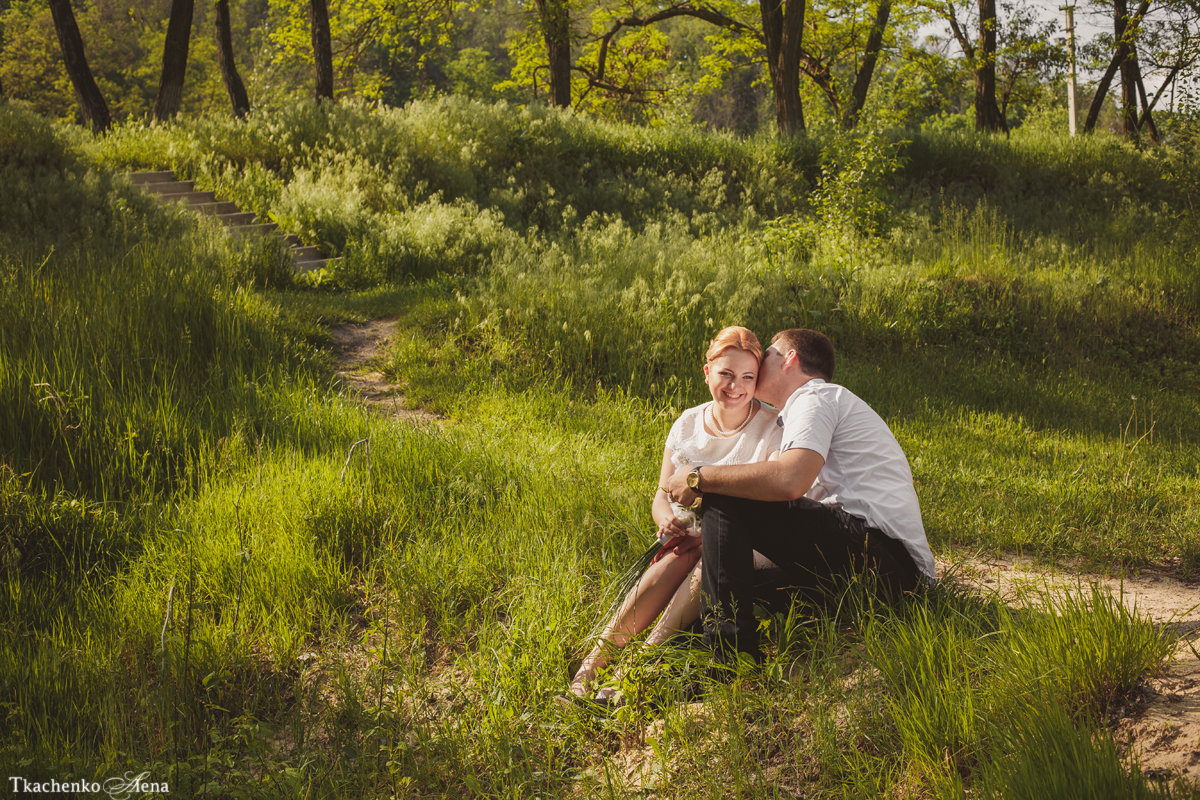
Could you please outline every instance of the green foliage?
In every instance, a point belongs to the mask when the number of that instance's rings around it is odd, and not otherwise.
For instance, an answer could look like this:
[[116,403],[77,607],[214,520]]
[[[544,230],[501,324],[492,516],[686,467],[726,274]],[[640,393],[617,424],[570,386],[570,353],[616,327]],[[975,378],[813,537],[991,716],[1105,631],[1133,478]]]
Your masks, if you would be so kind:
[[513,344],[512,357],[532,353],[545,354],[547,374],[569,374],[584,387],[596,381],[628,387],[639,394],[673,396],[679,390],[678,367],[696,363],[696,344],[717,328],[746,318],[748,312],[766,298],[771,287],[746,277],[754,268],[740,242],[721,235],[693,239],[684,220],[678,218],[637,233],[621,222],[591,217],[580,226],[572,242],[523,248],[481,277],[478,287],[469,289],[458,325]]
[[[0,241],[5,242],[8,256],[19,247],[32,254],[52,248],[74,254],[85,248],[89,237],[124,239],[128,244],[145,229],[153,204],[123,187],[109,174],[90,169],[75,150],[77,132],[55,127],[17,104],[0,105],[0,178],[7,190],[0,194]],[[164,225],[170,225],[161,214],[157,216]]]
[[498,86],[502,81],[493,55],[481,47],[469,47],[461,50],[454,59],[446,67],[450,93],[478,100],[491,101],[505,98]]
[[891,191],[890,181],[902,165],[901,152],[905,143],[888,140],[876,131],[868,130],[854,135],[834,138],[822,152],[822,179],[811,199],[819,220],[826,230],[870,235],[878,231],[888,216]]
[[[1029,733],[1071,729],[1064,742],[1087,741],[1100,714],[1131,692],[1142,674],[1162,661],[1174,645],[1170,637],[1135,617],[1102,590],[1079,587],[1079,594],[1046,591],[1040,596],[1024,598],[1016,612],[992,597],[982,603],[953,589],[940,589],[898,613],[902,620],[868,621],[863,638],[866,659],[878,673],[877,690],[883,693],[882,712],[912,770],[933,784],[951,786],[983,765],[985,780],[1000,776],[994,767],[1011,758],[1041,758],[1048,773],[1075,768],[1070,756],[1050,750],[1035,754],[1013,743]],[[1129,781],[1111,751],[1092,756],[1123,782]],[[1045,797],[1047,782],[1058,780],[1058,775],[1029,773],[1021,777]],[[1058,717],[1067,708],[1071,716]]]
[[[244,287],[284,282],[279,245],[231,242],[223,231],[191,229],[179,210],[162,210],[110,174],[89,168],[57,135],[28,115],[0,108],[0,119],[13,126],[26,122],[22,133],[9,133],[3,174],[12,190],[2,217],[0,265],[0,393],[5,411],[0,421],[7,460],[21,472],[30,471],[35,485],[60,487],[96,497],[136,495],[148,488],[166,488],[186,479],[202,449],[236,423],[203,398],[207,391],[219,385],[243,402],[255,394],[244,382],[251,375],[265,376],[255,361],[261,356],[283,357],[269,314]],[[146,240],[151,222],[176,241],[160,243]]]
[[[441,99],[387,112],[305,105],[250,120],[184,123],[173,130],[122,128],[100,154],[121,164],[156,146],[171,149],[178,169],[213,181],[345,257],[338,267],[311,280],[324,286],[365,286],[387,280],[437,277],[444,296],[427,324],[432,342],[397,347],[390,370],[438,390],[415,389],[425,401],[449,407],[490,381],[560,381],[583,394],[608,385],[677,405],[702,398],[689,376],[712,330],[723,324],[748,321],[762,337],[793,324],[820,327],[836,337],[850,379],[924,455],[916,469],[934,539],[1140,563],[1193,552],[1187,532],[1200,511],[1189,499],[1192,400],[1185,390],[1200,359],[1188,213],[1186,156],[1165,150],[1148,157],[1111,138],[1076,140],[1019,132],[1010,140],[931,132],[906,141],[875,132],[781,145],[746,143],[669,128],[652,131],[589,124],[568,114]],[[1154,448],[1131,446],[1147,430],[1154,430]],[[991,468],[997,447],[1006,453],[1005,472]],[[1132,405],[1140,433],[1127,437]]]
[[[117,3],[101,1],[74,9],[90,69],[115,119],[143,119],[150,116],[159,83],[169,3],[131,8]],[[38,112],[60,120],[74,120],[78,115],[74,93],[63,63],[63,57],[47,4],[17,0],[0,11],[0,82],[7,96],[27,102]],[[186,112],[205,112],[229,108],[217,64],[216,47],[213,36],[195,35],[190,40],[187,80],[184,85],[182,109]],[[193,25],[196,32],[213,30],[211,4],[201,3],[195,5]]]
[[[456,25],[455,15],[468,15],[478,10],[475,3],[389,3],[364,0],[345,2],[329,2],[330,33],[334,58],[336,96],[371,101],[380,99],[399,64],[420,69],[430,54],[446,44]],[[272,88],[290,100],[311,96],[306,84],[289,77],[311,72],[313,65],[311,25],[307,3],[294,0],[275,0],[271,5],[271,22],[264,34],[272,46],[266,70],[281,84]]]
[[1077,727],[1064,709],[1054,707],[1035,719],[1022,720],[996,746],[996,758],[988,767],[984,777],[982,797],[998,800],[1031,800],[1051,796],[1069,796],[1103,798],[1170,798],[1174,795],[1169,788],[1147,778],[1135,768],[1130,774],[1120,762],[1111,734]]
[[[1172,644],[1164,633],[1089,586],[1001,601],[957,591],[948,580],[888,608],[855,585],[834,607],[766,617],[767,663],[711,684],[704,652],[635,653],[622,680],[631,704],[615,715],[560,710],[553,702],[630,562],[650,541],[649,503],[665,434],[680,407],[703,398],[698,369],[708,337],[725,322],[750,323],[761,336],[797,322],[832,331],[839,347],[839,380],[879,408],[910,455],[928,529],[939,554],[957,545],[1087,559],[1117,569],[1196,558],[1196,323],[1188,235],[1174,231],[1191,178],[1172,178],[1188,154],[1147,155],[1105,139],[1068,144],[1042,134],[983,141],[947,134],[776,143],[594,123],[563,113],[442,98],[395,110],[302,104],[245,120],[184,120],[166,127],[123,126],[101,141],[63,131],[11,106],[0,107],[0,166],[20,191],[0,197],[0,705],[0,761],[31,778],[149,770],[180,795],[583,796],[1057,796],[1064,776],[1102,796],[1168,796],[1117,754],[1104,725]],[[108,169],[169,165],[342,250],[345,261],[326,281],[359,291],[289,288],[272,243],[234,245],[194,218],[144,201]],[[426,424],[369,414],[343,396],[314,348],[328,323],[396,316],[393,343],[370,364],[443,419]],[[621,764],[647,765],[638,786]]]

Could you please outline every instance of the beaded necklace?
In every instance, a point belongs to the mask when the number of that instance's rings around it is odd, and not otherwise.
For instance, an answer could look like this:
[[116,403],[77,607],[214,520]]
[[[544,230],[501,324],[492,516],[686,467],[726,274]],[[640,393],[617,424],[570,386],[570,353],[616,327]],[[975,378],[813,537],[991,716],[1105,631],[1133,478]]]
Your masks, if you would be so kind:
[[713,409],[715,402],[710,402],[706,410],[714,430],[722,437],[731,437],[741,432],[748,424],[753,415],[755,404],[754,400],[748,405],[748,411],[745,419],[739,425],[732,429],[727,430],[721,426],[717,420]]

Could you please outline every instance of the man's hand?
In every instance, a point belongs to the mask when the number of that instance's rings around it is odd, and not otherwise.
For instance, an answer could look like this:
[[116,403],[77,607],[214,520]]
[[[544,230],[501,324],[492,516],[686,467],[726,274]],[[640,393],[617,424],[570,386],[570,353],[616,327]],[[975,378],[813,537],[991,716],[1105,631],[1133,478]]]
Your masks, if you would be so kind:
[[687,485],[687,476],[693,469],[689,467],[680,467],[670,478],[664,486],[670,499],[684,507],[689,507],[694,504],[699,495]]

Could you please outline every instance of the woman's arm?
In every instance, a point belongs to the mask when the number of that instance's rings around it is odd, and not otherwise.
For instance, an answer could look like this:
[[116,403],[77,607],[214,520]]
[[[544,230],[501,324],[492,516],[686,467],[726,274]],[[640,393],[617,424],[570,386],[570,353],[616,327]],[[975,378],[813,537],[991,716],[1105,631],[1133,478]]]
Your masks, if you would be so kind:
[[652,504],[652,516],[658,527],[659,534],[671,538],[686,535],[687,531],[686,525],[677,519],[665,489],[669,478],[675,473],[675,467],[673,461],[673,453],[670,448],[665,448],[658,483]]

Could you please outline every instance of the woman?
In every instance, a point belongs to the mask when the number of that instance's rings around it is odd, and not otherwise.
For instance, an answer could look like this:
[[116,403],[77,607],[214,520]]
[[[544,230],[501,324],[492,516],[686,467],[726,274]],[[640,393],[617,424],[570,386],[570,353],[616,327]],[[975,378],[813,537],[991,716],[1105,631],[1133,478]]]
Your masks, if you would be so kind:
[[[692,623],[699,615],[700,538],[697,512],[672,503],[661,486],[682,466],[749,463],[766,459],[779,449],[781,430],[775,423],[777,412],[753,399],[763,349],[754,334],[744,327],[730,326],[720,331],[709,345],[703,370],[712,400],[684,411],[671,428],[664,451],[658,488],[651,508],[663,546],[651,564],[634,585],[573,678],[570,689],[571,698],[587,699],[597,672],[605,666],[613,653],[659,618],[645,643],[657,645]],[[612,690],[603,689],[594,696],[597,701],[608,701]]]

